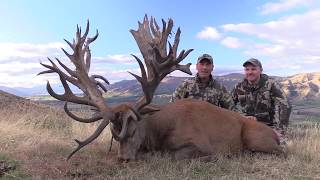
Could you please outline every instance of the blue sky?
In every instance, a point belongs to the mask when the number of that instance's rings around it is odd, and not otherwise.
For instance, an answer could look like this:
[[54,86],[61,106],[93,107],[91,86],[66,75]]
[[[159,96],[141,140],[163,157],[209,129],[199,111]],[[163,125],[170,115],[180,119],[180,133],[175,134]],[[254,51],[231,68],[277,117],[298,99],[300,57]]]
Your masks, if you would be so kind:
[[[128,29],[137,29],[137,22],[142,20],[145,14],[155,17],[159,23],[161,19],[173,18],[175,31],[179,26],[182,31],[180,42],[180,50],[193,48],[195,50],[183,61],[183,65],[190,62],[194,65],[197,57],[203,53],[210,53],[214,58],[215,68],[213,74],[219,75],[243,71],[242,64],[247,58],[254,57],[260,59],[264,67],[265,73],[273,75],[287,76],[299,73],[319,71],[320,63],[320,2],[316,0],[275,0],[271,1],[257,0],[228,0],[220,1],[216,0],[182,1],[167,0],[157,1],[150,0],[126,1],[117,0],[65,1],[61,0],[49,1],[31,0],[27,1],[15,0],[0,0],[0,86],[17,87],[30,87],[45,84],[48,79],[54,83],[59,81],[56,76],[35,76],[43,69],[39,62],[47,62],[46,57],[58,57],[68,63],[60,49],[62,47],[67,47],[63,39],[73,40],[77,24],[84,27],[88,18],[90,20],[91,36],[97,28],[100,34],[98,38],[91,46],[93,56],[91,72],[103,75],[112,82],[132,78],[126,71],[139,72],[137,64],[130,54],[139,54],[139,50]],[[171,75],[185,76],[181,73],[174,73]],[[193,73],[196,67],[192,66]]]

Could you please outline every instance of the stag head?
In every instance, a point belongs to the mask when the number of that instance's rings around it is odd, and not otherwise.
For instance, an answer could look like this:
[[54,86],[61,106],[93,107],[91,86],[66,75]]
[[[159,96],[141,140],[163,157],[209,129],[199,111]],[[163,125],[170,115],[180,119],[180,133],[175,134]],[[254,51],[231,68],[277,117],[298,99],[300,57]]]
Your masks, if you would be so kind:
[[[191,75],[190,67],[191,63],[184,65],[179,64],[193,49],[183,50],[177,56],[177,51],[181,32],[179,27],[175,35],[173,45],[167,39],[171,35],[173,26],[173,20],[169,18],[168,22],[162,20],[162,30],[158,25],[154,18],[149,21],[147,16],[145,16],[143,22],[139,22],[139,26],[137,30],[130,30],[138,45],[144,60],[144,65],[138,56],[132,55],[138,63],[141,71],[141,76],[128,72],[134,76],[141,85],[144,95],[135,102],[130,104],[123,104],[113,107],[109,107],[102,95],[107,90],[103,83],[110,84],[105,78],[99,75],[89,75],[91,56],[89,45],[98,38],[98,33],[92,38],[87,37],[89,32],[89,21],[88,21],[85,32],[82,36],[81,28],[77,27],[76,38],[71,42],[65,40],[72,50],[73,54],[69,54],[66,50],[62,49],[65,54],[71,61],[75,67],[73,70],[68,67],[57,58],[55,59],[61,67],[58,67],[56,63],[48,57],[52,65],[40,64],[49,69],[38,74],[53,73],[58,74],[65,91],[62,95],[55,93],[48,81],[47,85],[47,91],[52,97],[65,102],[64,111],[72,118],[77,121],[85,123],[91,123],[101,120],[100,124],[94,133],[84,141],[74,140],[78,143],[78,147],[68,156],[68,160],[75,153],[83,147],[95,140],[109,123],[112,135],[116,141],[120,142],[118,157],[126,160],[135,159],[138,150],[145,137],[144,121],[140,121],[143,115],[150,112],[159,110],[149,105],[152,101],[155,90],[163,78],[170,73],[177,70],[187,73]],[[76,115],[69,110],[67,104],[69,102],[92,106],[95,112],[90,118],[83,118]],[[83,92],[83,96],[76,96],[69,86],[69,83],[73,84]],[[60,70],[62,66],[64,71]]]

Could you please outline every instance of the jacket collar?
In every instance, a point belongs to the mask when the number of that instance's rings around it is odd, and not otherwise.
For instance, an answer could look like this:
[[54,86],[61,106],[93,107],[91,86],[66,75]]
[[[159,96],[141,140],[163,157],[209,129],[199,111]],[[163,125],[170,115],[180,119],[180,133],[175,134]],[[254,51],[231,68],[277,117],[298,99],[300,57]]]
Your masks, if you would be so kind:
[[269,75],[263,74],[260,75],[260,79],[258,83],[259,84],[252,85],[251,83],[250,85],[247,79],[244,79],[243,84],[247,91],[248,90],[250,91],[259,89],[264,86],[269,77],[267,76]]
[[[209,81],[207,85],[207,87],[213,87],[215,82],[215,80],[211,74],[210,73]],[[201,84],[201,81],[199,76],[198,73],[197,73],[195,77],[196,82],[197,84]]]

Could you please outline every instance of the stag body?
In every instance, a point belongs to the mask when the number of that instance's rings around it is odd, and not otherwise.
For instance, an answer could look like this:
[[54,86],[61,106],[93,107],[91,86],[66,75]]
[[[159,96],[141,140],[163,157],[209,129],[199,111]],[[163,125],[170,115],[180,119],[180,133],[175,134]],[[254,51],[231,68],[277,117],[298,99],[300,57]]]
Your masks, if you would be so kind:
[[278,153],[282,153],[277,136],[273,130],[264,124],[254,121],[250,121],[239,114],[213,105],[207,102],[189,99],[185,99],[162,106],[159,111],[144,116],[141,121],[130,121],[127,136],[120,142],[119,153],[119,159],[128,160],[136,159],[139,150],[156,151],[166,151],[172,154],[175,159],[180,159],[191,158],[221,154],[234,154],[246,149],[255,151],[280,154]]

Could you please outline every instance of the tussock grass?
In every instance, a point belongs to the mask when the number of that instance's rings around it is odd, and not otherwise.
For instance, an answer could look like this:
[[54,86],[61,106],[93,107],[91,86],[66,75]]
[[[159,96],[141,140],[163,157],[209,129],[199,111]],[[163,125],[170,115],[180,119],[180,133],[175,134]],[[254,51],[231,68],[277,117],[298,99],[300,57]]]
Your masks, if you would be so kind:
[[[320,178],[320,131],[319,126],[310,123],[306,126],[292,127],[288,134],[289,138],[288,143],[289,153],[287,158],[279,157],[273,155],[263,154],[244,154],[233,157],[219,157],[216,161],[206,162],[198,160],[173,161],[168,154],[145,154],[139,161],[122,164],[117,163],[116,158],[116,153],[117,145],[115,142],[111,152],[107,155],[107,151],[110,139],[110,134],[107,127],[103,134],[95,141],[76,154],[68,161],[65,160],[69,153],[76,147],[76,143],[71,140],[75,138],[82,140],[86,138],[93,133],[98,124],[82,124],[72,121],[60,113],[54,110],[44,113],[40,111],[7,111],[1,108],[0,125],[0,155],[8,158],[4,161],[13,161],[20,167],[18,172],[14,170],[6,172],[6,178],[27,179],[95,179],[163,179],[313,179]],[[55,125],[58,123],[63,123],[63,125]],[[22,176],[16,174],[18,174],[25,174]]]

